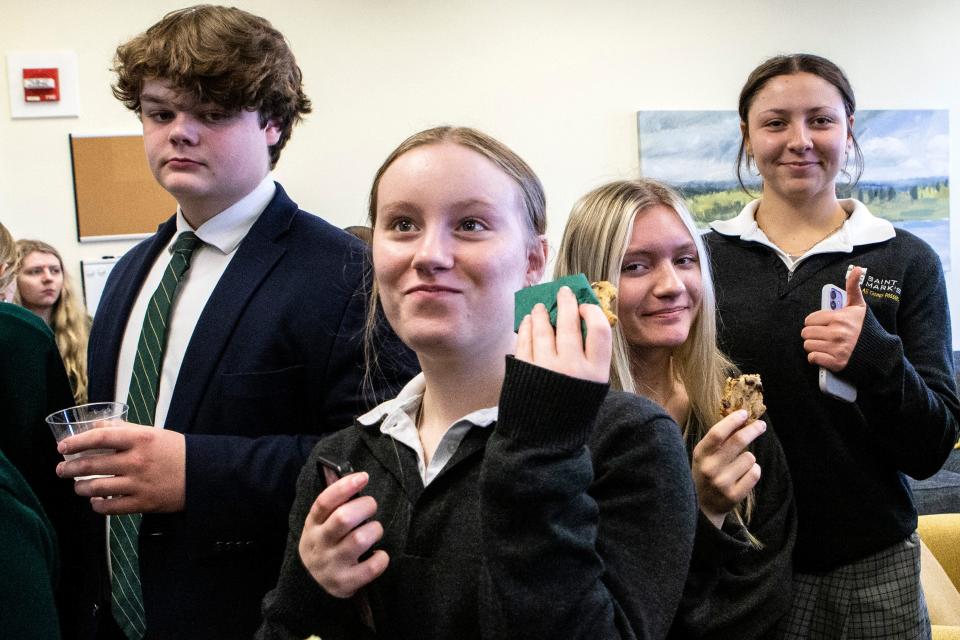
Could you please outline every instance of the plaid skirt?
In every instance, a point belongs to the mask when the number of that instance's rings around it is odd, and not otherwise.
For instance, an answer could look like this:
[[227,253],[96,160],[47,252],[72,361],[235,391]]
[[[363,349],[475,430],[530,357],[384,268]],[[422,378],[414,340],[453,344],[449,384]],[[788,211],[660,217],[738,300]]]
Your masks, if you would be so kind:
[[774,637],[791,640],[811,639],[822,640],[883,639],[912,640],[929,640],[931,636],[930,623],[920,581],[920,548],[918,535],[915,531],[906,539],[873,555],[822,574],[795,574],[793,580],[794,598],[792,608],[779,623]]

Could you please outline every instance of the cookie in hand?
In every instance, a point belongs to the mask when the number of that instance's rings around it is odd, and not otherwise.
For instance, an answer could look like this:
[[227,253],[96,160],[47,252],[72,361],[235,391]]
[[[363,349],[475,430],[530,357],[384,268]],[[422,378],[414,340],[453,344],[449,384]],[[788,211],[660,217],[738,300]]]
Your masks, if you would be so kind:
[[618,318],[613,311],[613,303],[617,297],[618,290],[613,284],[607,281],[600,281],[591,283],[592,288],[599,301],[599,305],[604,313],[611,327],[616,325]]
[[725,387],[721,402],[721,416],[727,416],[740,409],[746,409],[749,413],[748,423],[757,420],[767,411],[763,401],[763,389],[760,374],[745,374],[735,378],[727,378]]

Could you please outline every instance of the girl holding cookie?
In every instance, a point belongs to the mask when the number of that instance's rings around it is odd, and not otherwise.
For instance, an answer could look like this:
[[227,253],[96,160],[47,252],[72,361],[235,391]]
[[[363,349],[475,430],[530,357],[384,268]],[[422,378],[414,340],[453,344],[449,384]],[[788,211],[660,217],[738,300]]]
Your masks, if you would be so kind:
[[[472,129],[443,127],[414,134],[389,155],[374,179],[370,204],[375,312],[378,305],[399,337],[416,353],[423,370],[399,394],[317,445],[299,479],[298,494],[290,516],[290,537],[277,588],[266,596],[260,638],[375,638],[662,638],[679,603],[693,542],[695,502],[681,439],[675,423],[649,400],[609,391],[610,327],[599,306],[580,305],[569,288],[559,290],[556,330],[540,303],[513,333],[514,291],[539,282],[546,262],[544,195],[539,181],[524,161],[498,141]],[[350,464],[355,472],[328,485],[317,466],[321,458]],[[587,326],[585,344],[581,336],[581,318]]]
[[[731,220],[713,223],[708,239],[717,284],[721,345],[742,368],[762,374],[769,409],[793,476],[798,515],[793,608],[781,624],[782,637],[844,637],[929,638],[929,623],[920,585],[917,516],[903,473],[920,479],[937,472],[957,438],[959,409],[951,361],[949,315],[944,280],[939,258],[924,241],[872,215],[861,201],[837,198],[838,176],[854,185],[864,164],[854,133],[855,96],[844,72],[829,60],[807,53],[772,57],[751,72],[741,92],[739,106],[742,136],[737,172],[756,169],[762,181],[760,195]],[[820,390],[820,377],[829,378],[826,371],[857,387],[854,401],[836,399]],[[847,307],[820,311],[823,285],[834,284],[847,292]]]
[[660,403],[682,427],[700,507],[693,558],[680,609],[673,623],[670,636],[680,638],[759,638],[767,635],[790,606],[791,556],[796,527],[790,478],[780,443],[757,416],[740,409],[727,416],[722,410],[725,381],[735,368],[716,346],[714,292],[702,240],[681,198],[668,187],[653,180],[614,181],[587,194],[572,208],[557,260],[556,275],[584,272],[591,281],[608,280],[618,287],[617,310],[619,321],[613,330],[613,353],[610,378],[612,387],[644,395]]

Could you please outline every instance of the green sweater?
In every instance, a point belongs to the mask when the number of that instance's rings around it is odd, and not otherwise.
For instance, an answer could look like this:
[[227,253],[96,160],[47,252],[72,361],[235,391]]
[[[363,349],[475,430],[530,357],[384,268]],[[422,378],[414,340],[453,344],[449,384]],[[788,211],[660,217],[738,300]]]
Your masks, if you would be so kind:
[[9,303],[0,303],[0,408],[0,449],[20,471],[47,511],[51,512],[51,501],[66,488],[72,493],[72,483],[59,480],[54,471],[56,464],[63,458],[56,452],[56,443],[44,420],[48,413],[73,405],[72,392],[52,333],[40,318],[23,308]]
[[53,592],[57,573],[57,558],[56,535],[38,500],[23,477],[0,451],[0,577],[0,636],[21,640],[42,639],[55,639],[60,637],[58,621]]
[[76,626],[73,621],[79,619],[80,612],[72,610],[77,600],[74,594],[89,587],[81,586],[89,570],[80,566],[80,559],[85,556],[80,548],[87,537],[77,535],[83,514],[90,511],[86,499],[80,498],[73,492],[73,481],[61,479],[55,473],[56,464],[63,459],[56,449],[56,442],[44,419],[48,414],[74,404],[71,388],[51,331],[38,316],[14,304],[0,302],[0,441],[0,450],[19,472],[35,495],[58,535],[61,572],[59,582],[58,599],[61,604],[61,627],[69,638]]

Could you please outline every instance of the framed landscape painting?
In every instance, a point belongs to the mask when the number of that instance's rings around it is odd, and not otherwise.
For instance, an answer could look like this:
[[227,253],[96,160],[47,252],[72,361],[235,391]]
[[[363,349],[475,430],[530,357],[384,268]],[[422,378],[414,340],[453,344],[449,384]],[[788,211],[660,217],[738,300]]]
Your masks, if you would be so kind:
[[[872,213],[910,231],[930,244],[940,256],[945,271],[950,271],[949,210],[949,127],[947,110],[865,110],[857,112],[854,129],[864,156],[865,170],[858,184],[851,187],[842,175],[838,179],[838,196],[857,198],[866,204]],[[714,220],[733,217],[760,192],[759,177],[744,174],[744,180],[753,195],[746,194],[737,181],[735,163],[740,140],[739,118],[735,111],[640,111],[637,115],[641,175],[666,181],[681,191],[699,225],[705,229]]]

